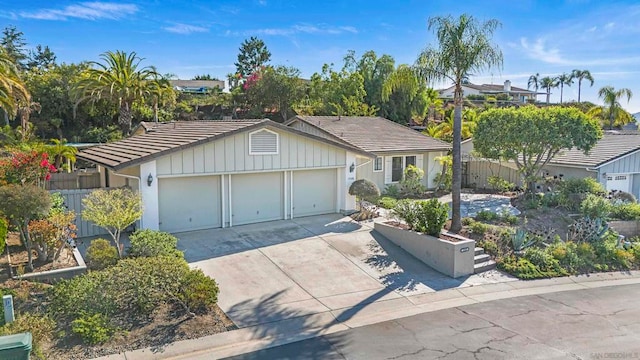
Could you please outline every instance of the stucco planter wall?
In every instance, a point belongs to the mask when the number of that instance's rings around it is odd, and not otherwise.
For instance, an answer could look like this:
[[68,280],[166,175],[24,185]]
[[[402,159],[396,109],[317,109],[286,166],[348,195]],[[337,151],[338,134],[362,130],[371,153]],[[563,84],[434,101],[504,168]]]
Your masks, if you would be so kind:
[[36,272],[25,274],[21,276],[15,276],[14,279],[28,280],[49,283],[54,283],[64,279],[69,279],[82,274],[86,273],[86,264],[80,252],[77,248],[73,248],[73,255],[78,265],[73,267],[52,270],[40,272]]
[[461,239],[455,242],[399,228],[388,224],[376,222],[374,226],[375,230],[400,247],[415,257],[434,269],[444,274],[454,278],[470,275],[474,273],[474,259],[475,241],[473,240],[446,233],[446,235]]
[[620,234],[628,238],[634,237],[640,235],[640,221],[634,220],[614,220],[608,222],[610,228],[614,230]]

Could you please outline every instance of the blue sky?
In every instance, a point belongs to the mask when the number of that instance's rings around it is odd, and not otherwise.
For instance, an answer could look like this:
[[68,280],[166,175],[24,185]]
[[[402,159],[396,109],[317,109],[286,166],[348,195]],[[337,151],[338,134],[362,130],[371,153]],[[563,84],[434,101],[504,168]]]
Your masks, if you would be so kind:
[[[246,38],[253,35],[263,39],[272,54],[272,63],[298,67],[306,78],[320,69],[324,63],[334,63],[339,67],[347,50],[355,50],[358,56],[368,50],[392,55],[398,63],[413,63],[419,52],[434,40],[426,25],[429,16],[468,13],[480,19],[497,18],[502,24],[494,39],[504,53],[504,68],[471,77],[473,83],[500,83],[509,78],[514,86],[525,87],[529,76],[534,73],[552,76],[578,68],[590,70],[596,81],[593,87],[583,86],[583,99],[599,103],[596,90],[605,85],[629,88],[636,94],[631,103],[622,105],[632,112],[640,111],[640,6],[637,1],[610,1],[568,0],[544,1],[523,0],[515,1],[390,1],[368,0],[336,1],[288,1],[282,0],[212,1],[157,0],[129,1],[18,1],[0,0],[0,26],[14,25],[25,34],[30,47],[41,44],[50,46],[61,62],[77,62],[83,60],[98,60],[98,55],[108,50],[135,51],[144,58],[147,65],[155,65],[163,73],[173,73],[182,78],[189,78],[196,74],[207,73],[223,78],[233,71],[239,45]],[[564,100],[577,99],[577,84],[565,90]],[[552,99],[559,100],[559,89],[554,91]]]

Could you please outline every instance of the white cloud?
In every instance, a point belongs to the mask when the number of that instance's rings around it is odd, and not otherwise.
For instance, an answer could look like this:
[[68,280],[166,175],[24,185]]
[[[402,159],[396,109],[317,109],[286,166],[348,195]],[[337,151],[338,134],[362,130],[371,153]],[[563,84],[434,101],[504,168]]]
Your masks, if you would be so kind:
[[44,20],[67,20],[70,18],[75,18],[88,20],[109,19],[118,19],[135,13],[140,9],[134,4],[103,2],[83,2],[67,6],[61,9],[43,9],[31,12],[20,12],[19,17],[26,18]]
[[297,34],[320,34],[337,35],[347,33],[357,34],[358,32],[357,28],[350,26],[332,26],[325,24],[319,24],[315,25],[301,23],[303,24],[296,24],[286,28],[268,28],[240,31],[234,31],[228,30],[226,33],[227,36],[249,36],[254,35],[279,36],[289,36]]
[[188,34],[195,33],[208,32],[209,30],[208,28],[199,26],[178,23],[172,26],[164,27],[163,28],[165,31],[180,34]]
[[[580,59],[572,59],[565,57],[557,47],[548,46],[543,38],[538,38],[534,43],[530,43],[526,37],[520,38],[520,47],[528,57],[553,65],[574,66],[605,66],[631,64],[640,61],[640,56],[622,56],[618,55],[614,57],[596,57],[590,58],[583,57]],[[575,50],[573,55],[576,55]]]

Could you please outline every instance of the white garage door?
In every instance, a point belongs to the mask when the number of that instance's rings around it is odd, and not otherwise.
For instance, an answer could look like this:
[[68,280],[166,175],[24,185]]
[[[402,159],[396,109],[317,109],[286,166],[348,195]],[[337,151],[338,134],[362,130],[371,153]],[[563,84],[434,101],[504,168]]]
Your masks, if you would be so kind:
[[172,232],[221,227],[220,176],[199,176],[197,177],[163,178],[159,179],[159,228],[163,231]]
[[608,174],[607,177],[606,187],[608,191],[617,190],[626,192],[630,192],[630,180],[631,176],[628,174]]
[[232,212],[233,226],[238,225],[265,221],[269,221],[283,219],[283,172],[274,172],[272,173],[263,173],[236,175],[232,175],[231,198],[232,196]]
[[337,195],[337,180],[336,169],[324,169],[322,170],[317,170],[297,171],[293,172],[293,216],[297,217],[333,213],[337,212],[335,204]]

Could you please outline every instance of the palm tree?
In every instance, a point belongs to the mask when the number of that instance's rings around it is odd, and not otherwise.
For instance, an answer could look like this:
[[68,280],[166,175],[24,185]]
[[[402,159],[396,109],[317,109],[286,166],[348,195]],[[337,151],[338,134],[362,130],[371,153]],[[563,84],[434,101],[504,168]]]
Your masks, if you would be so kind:
[[[451,112],[446,120],[436,125],[433,124],[425,129],[425,133],[430,136],[439,139],[449,142],[451,142],[453,137],[454,117],[454,112]],[[465,140],[471,138],[477,126],[478,113],[472,109],[464,109],[463,114],[463,119],[461,129],[461,140]]]
[[15,116],[22,103],[23,104],[31,104],[31,97],[24,83],[20,77],[18,68],[9,55],[4,50],[0,49],[0,108],[5,112],[5,120],[8,126],[9,117]]
[[175,100],[176,95],[174,90],[166,76],[159,76],[152,81],[149,85],[149,92],[152,96],[153,106],[154,122],[158,122],[159,105],[169,101]]
[[545,89],[546,91],[546,103],[549,104],[550,100],[551,89],[557,87],[558,85],[556,79],[547,76],[540,79],[539,83],[539,87]]
[[78,151],[78,148],[68,145],[65,139],[51,139],[52,144],[46,146],[45,150],[54,161],[54,166],[58,169],[65,168],[69,173],[72,169],[72,165],[76,162],[76,155]]
[[590,86],[593,86],[594,82],[594,80],[589,70],[580,70],[576,69],[572,71],[572,76],[576,79],[578,79],[578,101],[580,104],[581,100],[581,84],[583,80],[587,80],[590,82]]
[[573,82],[573,77],[572,73],[568,74],[567,73],[563,73],[556,78],[557,83],[560,87],[561,91],[560,102],[562,105],[563,101],[563,89],[564,85],[570,86]]
[[605,106],[592,106],[585,114],[595,119],[600,123],[603,128],[609,125],[609,129],[611,124],[616,127],[621,127],[629,123],[634,121],[633,116],[628,112],[623,109],[619,109],[619,110],[615,112],[613,122],[611,123],[609,111],[609,108]]
[[452,81],[455,87],[454,96],[453,149],[452,207],[452,221],[450,231],[459,232],[462,228],[460,208],[460,199],[462,174],[461,151],[461,140],[463,96],[462,84],[464,79],[475,73],[495,67],[502,67],[503,57],[499,48],[492,43],[491,39],[496,29],[500,24],[497,20],[493,19],[481,23],[471,15],[463,14],[457,20],[450,16],[429,18],[428,29],[434,31],[439,45],[428,47],[420,53],[415,65],[418,73],[430,83],[440,83],[444,81]]
[[630,89],[626,88],[622,88],[617,90],[612,86],[605,86],[600,89],[598,93],[599,98],[602,99],[607,109],[607,118],[609,122],[609,129],[612,129],[614,124],[615,119],[620,116],[619,112],[624,111],[619,101],[619,100],[626,96],[628,103],[633,95]]
[[101,99],[106,99],[116,103],[119,108],[118,121],[125,135],[130,133],[133,118],[132,105],[137,101],[143,100],[151,95],[154,85],[161,77],[153,67],[140,67],[140,63],[144,59],[137,56],[135,52],[127,53],[123,51],[107,51],[100,56],[104,63],[90,62],[94,67],[87,70],[86,77],[79,83],[78,88],[81,97],[80,101],[86,100],[97,101]]
[[540,80],[540,74],[538,73],[535,74],[530,76],[528,80],[527,87],[527,89],[531,89],[529,88],[533,87],[535,92],[537,92],[539,88]]

